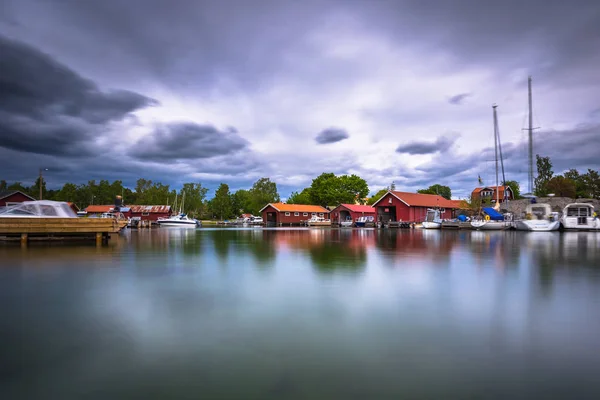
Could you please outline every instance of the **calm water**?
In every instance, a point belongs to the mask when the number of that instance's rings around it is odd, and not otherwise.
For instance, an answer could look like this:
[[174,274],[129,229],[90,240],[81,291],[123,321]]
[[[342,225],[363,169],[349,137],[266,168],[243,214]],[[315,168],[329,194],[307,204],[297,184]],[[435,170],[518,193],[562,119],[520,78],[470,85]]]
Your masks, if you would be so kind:
[[541,398],[600,399],[600,233],[554,233],[427,231],[214,229],[194,230],[166,229],[126,233],[118,242],[105,247],[61,245],[0,246],[0,398],[5,399],[164,399],[302,399],[465,398],[470,399]]

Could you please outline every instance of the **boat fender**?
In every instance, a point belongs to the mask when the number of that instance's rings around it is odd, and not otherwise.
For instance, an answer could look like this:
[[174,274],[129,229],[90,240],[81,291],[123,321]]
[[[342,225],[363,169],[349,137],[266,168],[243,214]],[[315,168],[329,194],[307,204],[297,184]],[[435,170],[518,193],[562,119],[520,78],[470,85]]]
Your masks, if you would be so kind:
[[486,215],[485,218],[486,221],[489,221],[490,220],[490,216],[488,215]]

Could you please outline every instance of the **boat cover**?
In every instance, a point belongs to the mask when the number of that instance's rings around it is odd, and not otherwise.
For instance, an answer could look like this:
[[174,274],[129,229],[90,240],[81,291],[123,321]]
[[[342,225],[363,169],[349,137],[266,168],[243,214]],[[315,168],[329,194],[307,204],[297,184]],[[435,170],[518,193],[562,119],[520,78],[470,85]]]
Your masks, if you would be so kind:
[[464,222],[468,221],[467,220],[467,217],[464,215],[462,214],[457,217],[459,221]]
[[504,219],[503,215],[496,211],[494,208],[490,207],[484,207],[483,210],[484,213],[490,217],[490,220],[497,221],[503,221]]

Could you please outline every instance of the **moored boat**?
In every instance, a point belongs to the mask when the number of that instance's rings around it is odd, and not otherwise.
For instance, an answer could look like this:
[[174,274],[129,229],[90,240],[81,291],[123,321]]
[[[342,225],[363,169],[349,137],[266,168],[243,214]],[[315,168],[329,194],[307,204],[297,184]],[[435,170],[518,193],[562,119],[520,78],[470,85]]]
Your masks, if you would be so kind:
[[189,217],[185,214],[181,213],[181,214],[174,215],[168,218],[158,218],[157,223],[159,226],[176,227],[190,227],[194,228],[202,224],[197,220]]
[[440,213],[439,209],[428,209],[427,212],[425,219],[422,223],[422,228],[427,229],[441,229],[441,226],[443,221],[440,215]]
[[375,217],[373,216],[362,216],[358,218],[357,218],[355,222],[355,226],[357,227],[361,227],[374,226],[375,221]]
[[315,215],[313,215],[310,219],[306,221],[306,225],[309,226],[331,226],[331,221],[330,219],[326,219],[322,217]]
[[514,224],[515,229],[523,231],[535,231],[542,232],[557,231],[560,226],[560,222],[557,216],[557,213],[553,213],[550,205],[545,203],[537,203],[533,204],[529,204],[526,208],[525,212],[526,214],[526,218],[515,221]]
[[470,224],[473,229],[480,230],[503,230],[511,228],[511,223],[510,218],[500,213],[491,207],[485,207],[482,209],[483,217],[472,220]]
[[595,211],[593,205],[585,203],[570,203],[563,210],[563,214],[560,220],[564,229],[567,230],[585,230],[600,231],[600,219]]

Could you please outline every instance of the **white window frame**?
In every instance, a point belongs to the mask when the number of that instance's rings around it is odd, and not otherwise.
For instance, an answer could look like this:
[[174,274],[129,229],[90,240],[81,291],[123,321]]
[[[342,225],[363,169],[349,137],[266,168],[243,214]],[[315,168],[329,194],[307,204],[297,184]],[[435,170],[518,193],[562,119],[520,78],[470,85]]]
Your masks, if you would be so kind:
[[312,212],[311,214],[312,216],[316,216],[318,214],[316,212]]
[[446,212],[445,208],[441,208],[440,211],[440,213],[445,213]]
[[144,216],[148,216],[151,214],[148,212],[142,212],[142,214],[140,215]]
[[319,216],[323,217],[324,215],[324,213],[319,213]]
[[304,211],[303,216],[308,216],[308,214],[309,213],[305,212]]
[[6,202],[5,205],[5,207],[15,206],[16,205],[21,204],[21,202]]
[[285,212],[285,216],[290,216],[290,212]]
[[298,212],[294,212],[294,216],[298,216],[301,214]]

